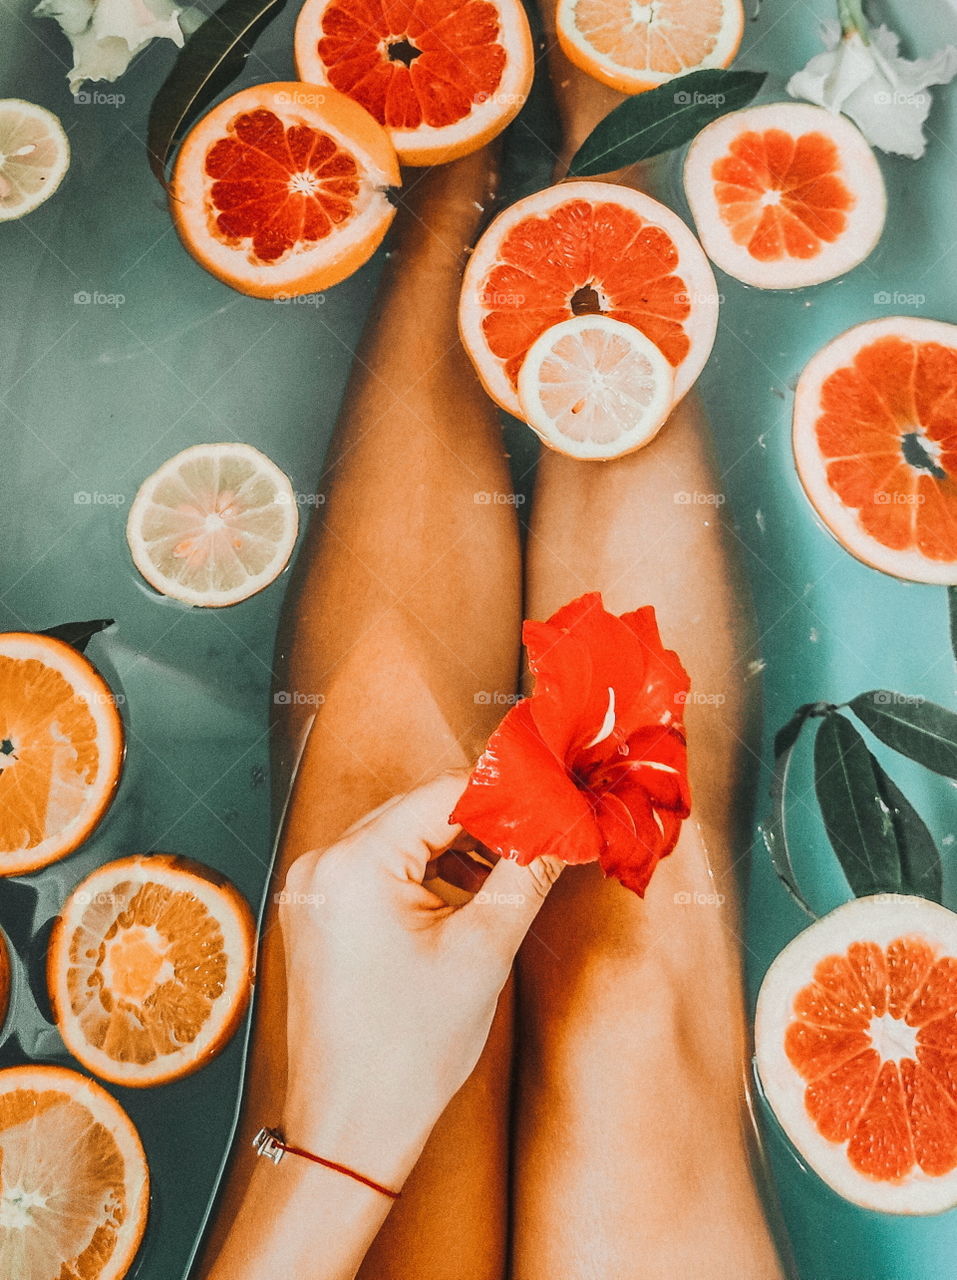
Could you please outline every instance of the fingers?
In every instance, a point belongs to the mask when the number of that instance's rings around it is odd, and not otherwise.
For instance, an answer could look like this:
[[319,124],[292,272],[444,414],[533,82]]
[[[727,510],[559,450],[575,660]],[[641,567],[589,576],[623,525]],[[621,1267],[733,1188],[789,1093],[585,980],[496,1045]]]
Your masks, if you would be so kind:
[[500,859],[489,874],[483,886],[472,901],[460,909],[456,917],[460,927],[467,927],[480,933],[485,944],[496,948],[511,963],[564,865],[558,858],[541,857],[524,867],[507,858]]
[[388,802],[352,833],[354,837],[374,843],[384,858],[394,859],[396,867],[411,878],[421,880],[425,875],[427,865],[437,852],[446,848],[462,830],[459,824],[449,824],[449,816],[464,790],[468,775],[466,770],[443,774],[413,791]]

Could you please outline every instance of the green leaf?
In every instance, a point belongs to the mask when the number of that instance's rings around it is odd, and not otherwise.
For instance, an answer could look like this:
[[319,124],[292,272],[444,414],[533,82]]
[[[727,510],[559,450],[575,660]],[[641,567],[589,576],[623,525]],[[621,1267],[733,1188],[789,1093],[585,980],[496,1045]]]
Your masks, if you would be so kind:
[[860,694],[848,704],[858,717],[876,737],[896,751],[916,761],[934,772],[950,778],[957,778],[957,714],[944,707],[920,697],[879,689]]
[[602,120],[572,158],[567,177],[586,177],[604,174],[647,159],[688,142],[708,123],[749,103],[762,86],[767,73],[710,69],[695,71],[673,79],[649,91],[629,97]]
[[948,589],[948,601],[950,630],[951,648],[957,662],[957,587],[951,585]]
[[90,640],[96,634],[114,624],[114,619],[101,619],[91,621],[63,624],[40,632],[40,634],[59,640],[74,647],[79,653],[84,653]]
[[786,826],[786,801],[792,754],[806,720],[816,713],[820,704],[804,704],[776,735],[774,743],[775,761],[770,792],[771,798],[771,812],[768,822],[761,825],[760,832],[775,872],[800,908],[813,919],[815,914],[800,890],[792,861]]
[[883,801],[878,780],[878,765],[861,736],[848,719],[835,711],[824,718],[816,738],[814,752],[815,788],[828,837],[853,892],[857,897],[882,892],[900,892],[902,885],[901,859],[891,813]]
[[257,37],[282,10],[287,0],[226,0],[219,9],[208,17],[186,42],[152,104],[148,123],[147,147],[151,169],[161,183],[166,186],[166,166],[174,146],[205,107],[239,76]]
[[933,837],[918,813],[876,760],[873,760],[880,797],[889,810],[896,837],[901,865],[903,891],[942,903],[942,865],[940,855]]

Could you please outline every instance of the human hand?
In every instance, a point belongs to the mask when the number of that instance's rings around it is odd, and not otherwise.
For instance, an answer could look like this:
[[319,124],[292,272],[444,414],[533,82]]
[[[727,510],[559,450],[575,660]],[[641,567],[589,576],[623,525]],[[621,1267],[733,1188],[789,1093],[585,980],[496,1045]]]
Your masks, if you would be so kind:
[[503,859],[491,870],[481,893],[462,907],[451,907],[421,883],[427,866],[462,830],[447,820],[467,781],[465,773],[445,774],[413,792],[390,801],[351,828],[333,847],[301,856],[290,868],[279,910],[286,951],[288,1002],[288,1074],[284,1126],[288,1140],[397,1188],[404,1181],[437,1119],[476,1065],[487,1038],[499,996],[519,946],[563,864],[544,858],[525,868]]

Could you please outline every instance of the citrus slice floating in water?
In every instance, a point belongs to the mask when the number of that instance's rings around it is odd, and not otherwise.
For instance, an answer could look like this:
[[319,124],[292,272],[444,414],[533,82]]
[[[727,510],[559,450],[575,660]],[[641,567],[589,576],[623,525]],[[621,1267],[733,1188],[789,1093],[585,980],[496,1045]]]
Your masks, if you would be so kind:
[[58,118],[45,108],[19,99],[1,99],[0,104],[0,221],[16,219],[36,208],[57,190],[70,165],[70,149],[68,139]]
[[186,858],[157,854],[128,857],[104,865],[81,882],[67,899],[53,928],[48,955],[48,988],[60,1035],[75,1059],[104,1079],[132,1087],[150,1087],[186,1075],[204,1066],[226,1045],[245,1011],[251,993],[255,924],[246,901],[224,877]]
[[878,162],[864,137],[847,118],[810,104],[790,102],[761,105],[727,114],[705,127],[690,145],[684,167],[684,187],[703,246],[713,262],[737,280],[765,289],[795,289],[820,283],[848,273],[871,253],[880,238],[886,215],[886,193]]
[[223,607],[235,604],[264,589],[281,573],[292,553],[298,531],[297,500],[287,476],[259,451],[244,443],[197,444],[174,456],[144,481],[132,503],[127,522],[127,539],[133,559],[142,576],[162,594],[199,607]]
[[762,984],[757,1005],[755,1035],[758,1073],[767,1101],[800,1154],[839,1195],[866,1208],[898,1214],[934,1214],[957,1206],[957,914],[916,896],[882,895],[848,902],[804,931],[775,959]]
[[0,876],[31,872],[69,854],[89,836],[108,808],[118,784],[124,755],[123,726],[114,695],[92,664],[68,643],[33,633],[0,633]]
[[350,275],[369,259],[385,235],[396,211],[386,192],[401,182],[396,155],[387,134],[365,109],[334,89],[295,82],[278,82],[248,88],[220,103],[191,130],[180,147],[171,178],[171,214],[187,250],[212,274],[243,293],[266,298],[284,298],[327,289]]
[[599,81],[623,93],[632,94],[646,90],[694,70],[727,67],[736,54],[743,33],[744,11],[741,0],[559,0],[556,13],[556,32],[562,48],[569,60]]
[[319,0],[306,0],[296,24],[295,51],[297,70],[303,81],[333,86],[365,107],[388,131],[401,161],[412,166],[442,163],[473,152],[501,132],[522,107],[530,89],[534,67],[532,39],[520,0]]
[[674,369],[658,347],[637,328],[604,315],[580,315],[547,329],[532,345],[519,371],[518,392],[523,418],[549,446],[576,458],[605,460],[626,454],[650,442],[666,419],[674,400]]
[[116,1101],[94,1081],[60,1066],[17,1066],[0,1072],[0,1275],[14,1280],[122,1280],[129,1270],[145,1230],[149,1199],[149,1172],[141,1141],[131,1120]]
[[857,558],[886,573],[918,582],[957,584],[957,326],[919,317],[890,317],[853,327],[819,351],[801,373],[796,389],[793,424],[793,444],[798,473],[808,497],[830,532]]
[[675,370],[675,398],[680,399],[695,381],[711,352],[717,324],[718,298],[714,277],[700,245],[681,219],[665,206],[641,192],[603,182],[569,181],[543,190],[513,204],[493,221],[474,248],[464,275],[458,321],[463,342],[488,393],[507,411],[521,417],[517,386],[519,371],[532,344],[549,328],[578,314],[603,314],[637,328],[659,348]]

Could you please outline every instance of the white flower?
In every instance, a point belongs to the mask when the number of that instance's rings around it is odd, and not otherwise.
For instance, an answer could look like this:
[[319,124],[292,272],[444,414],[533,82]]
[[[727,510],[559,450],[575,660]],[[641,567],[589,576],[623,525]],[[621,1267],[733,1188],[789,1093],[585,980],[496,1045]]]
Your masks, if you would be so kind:
[[114,80],[124,73],[133,57],[154,38],[168,38],[178,46],[183,46],[184,36],[178,18],[181,9],[168,0],[42,0],[34,11],[35,15],[55,18],[72,43],[74,64],[68,75],[70,91],[75,95],[86,80]]
[[957,47],[948,46],[927,59],[909,60],[898,56],[899,37],[885,26],[841,32],[839,23],[825,22],[823,36],[827,51],[818,55],[788,81],[787,90],[792,97],[805,99],[851,118],[871,144],[884,151],[919,159],[926,147],[923,129],[932,101],[928,86],[948,83],[957,73]]

